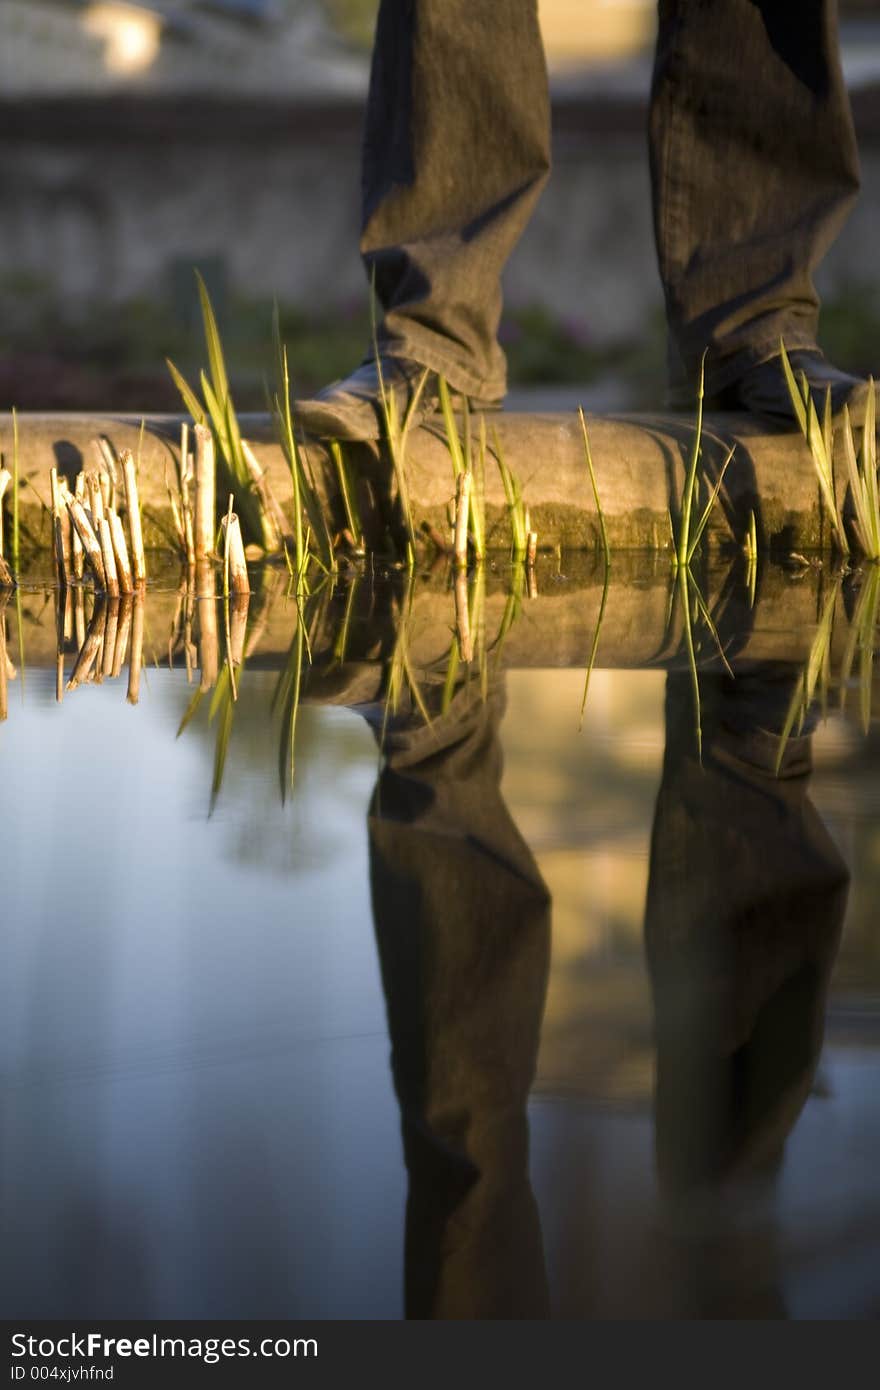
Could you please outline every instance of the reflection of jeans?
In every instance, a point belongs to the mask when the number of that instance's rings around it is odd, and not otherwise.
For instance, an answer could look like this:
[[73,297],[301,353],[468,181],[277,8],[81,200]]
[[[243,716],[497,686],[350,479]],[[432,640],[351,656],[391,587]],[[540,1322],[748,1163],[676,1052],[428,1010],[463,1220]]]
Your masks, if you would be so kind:
[[528,1176],[527,1099],[533,1076],[548,972],[550,898],[531,855],[505,808],[500,792],[501,758],[497,735],[502,699],[494,693],[486,704],[467,690],[459,692],[447,713],[426,727],[417,720],[386,735],[386,762],[371,806],[369,828],[372,896],[409,1180],[406,1225],[406,1313],[413,1319],[546,1318],[548,1302],[540,1226]]
[[[790,347],[814,344],[819,306],[811,274],[838,230],[858,187],[858,158],[837,49],[835,0],[661,0],[650,122],[650,144],[656,239],[667,306],[673,378],[694,377],[703,348],[708,346],[706,385],[713,391],[776,350],[781,335]],[[382,340],[395,351],[442,371],[460,389],[487,395],[504,391],[506,365],[496,339],[501,307],[500,277],[507,257],[524,229],[549,170],[549,105],[535,0],[382,0],[377,28],[364,143],[362,252],[385,311]]]

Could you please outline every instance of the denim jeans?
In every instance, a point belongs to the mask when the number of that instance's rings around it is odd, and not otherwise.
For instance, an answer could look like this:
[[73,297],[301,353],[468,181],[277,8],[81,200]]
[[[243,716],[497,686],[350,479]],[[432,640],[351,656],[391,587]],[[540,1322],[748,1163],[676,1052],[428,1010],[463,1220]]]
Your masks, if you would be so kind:
[[[693,382],[705,348],[707,390],[713,392],[777,351],[781,336],[789,347],[815,346],[819,304],[812,277],[859,189],[858,154],[838,53],[836,0],[660,0],[649,131],[655,235],[668,319],[671,384]],[[455,387],[482,396],[502,395],[506,384],[505,358],[496,338],[501,312],[501,273],[548,177],[550,162],[549,100],[535,0],[382,0],[376,33],[364,137],[362,255],[384,313],[380,339],[385,349],[444,372]]]

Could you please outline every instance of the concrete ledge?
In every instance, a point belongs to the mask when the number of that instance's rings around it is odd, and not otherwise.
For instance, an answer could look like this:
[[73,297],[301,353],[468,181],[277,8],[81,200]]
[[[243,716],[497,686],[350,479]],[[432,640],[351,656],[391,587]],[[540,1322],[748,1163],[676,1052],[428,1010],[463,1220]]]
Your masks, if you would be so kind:
[[[493,668],[587,668],[598,629],[595,666],[608,669],[686,669],[688,661],[681,607],[666,557],[623,552],[613,562],[606,592],[604,567],[598,557],[574,554],[562,565],[553,555],[539,558],[534,597],[511,598],[512,570],[505,564],[486,565],[477,595],[472,575],[469,599],[476,642],[482,641]],[[398,643],[405,640],[409,665],[421,677],[445,672],[456,628],[456,602],[447,566],[443,563],[409,581],[400,569],[375,579],[367,572],[349,574],[338,587],[326,586],[308,601],[305,614],[313,657],[305,685],[315,698],[350,703],[352,671],[365,698],[377,698]],[[736,671],[765,661],[801,667],[808,658],[821,616],[832,617],[829,656],[834,675],[854,653],[853,619],[859,604],[824,567],[792,572],[768,563],[758,566],[756,599],[752,605],[742,563],[703,566],[698,578],[726,656]],[[209,622],[205,616],[214,601],[195,598],[178,566],[165,566],[146,593],[145,661],[149,666],[184,665],[183,634],[189,630],[196,649],[205,632],[223,633],[222,613]],[[298,620],[285,569],[274,565],[253,570],[254,592],[247,607],[246,670],[279,670],[287,663]],[[27,577],[17,599],[0,595],[0,615],[5,611],[8,655],[19,664],[18,613],[26,668],[55,667],[58,630],[63,630],[57,589],[53,601],[51,565],[46,564]],[[697,656],[702,667],[722,670],[716,645],[701,625],[697,633]],[[62,649],[70,665],[77,648],[72,620]],[[82,622],[87,624],[91,600],[86,600]]]
[[[777,552],[822,550],[831,540],[808,450],[797,432],[774,432],[751,416],[718,414],[705,417],[703,461],[706,479],[714,480],[732,443],[736,448],[709,530],[709,546],[740,545],[754,510],[760,547]],[[491,453],[496,435],[507,464],[517,477],[542,549],[596,549],[599,531],[577,414],[501,414],[487,416],[489,447],[485,487],[488,546],[501,552],[510,546],[510,527],[500,476]],[[593,458],[612,549],[666,549],[669,544],[669,512],[676,516],[695,425],[688,417],[662,414],[590,417],[589,426]],[[22,519],[28,539],[37,547],[50,545],[49,525],[39,503],[49,498],[48,472],[53,463],[71,479],[81,467],[98,467],[91,440],[103,433],[117,449],[137,449],[140,421],[136,416],[29,415],[19,417],[21,475],[28,485],[21,494]],[[454,492],[453,475],[440,418],[432,418],[411,434],[408,449],[408,482],[416,523],[427,521],[445,531],[447,506]],[[147,416],[141,460],[142,488],[148,546],[168,544],[173,534],[165,478],[174,479],[181,416]],[[384,452],[370,445],[351,445],[345,452],[360,481],[361,511],[371,545],[387,545],[387,530],[401,534],[394,473]],[[283,505],[289,508],[291,491],[288,471],[267,416],[242,416],[242,423]],[[325,447],[315,442],[306,450],[333,526],[344,526],[334,467]],[[9,459],[11,418],[0,415],[0,443]]]

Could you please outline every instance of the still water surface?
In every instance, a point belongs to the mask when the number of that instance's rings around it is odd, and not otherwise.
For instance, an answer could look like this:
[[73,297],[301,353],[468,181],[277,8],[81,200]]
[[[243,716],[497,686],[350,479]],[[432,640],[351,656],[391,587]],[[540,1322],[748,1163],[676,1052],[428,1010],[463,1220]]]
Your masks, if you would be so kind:
[[858,696],[791,731],[776,769],[797,664],[760,659],[701,672],[702,765],[695,750],[692,683],[687,669],[594,670],[581,728],[584,669],[487,669],[467,682],[413,668],[430,724],[406,680],[395,712],[386,712],[388,676],[369,678],[388,642],[363,623],[356,664],[311,655],[325,682],[305,691],[296,724],[294,788],[280,797],[278,671],[256,657],[242,668],[220,792],[211,794],[222,709],[203,704],[176,738],[198,680],[178,657],[169,671],[162,617],[150,617],[137,708],[125,702],[126,676],[82,685],[56,704],[56,675],[35,638],[52,596],[25,595],[25,631],[39,652],[21,675],[12,611],[7,609],[8,718],[0,728],[0,823],[4,828],[0,1043],[3,1101],[0,1140],[4,1316],[25,1318],[870,1317],[880,1312],[880,939],[876,908],[880,869],[880,724],[863,733]]

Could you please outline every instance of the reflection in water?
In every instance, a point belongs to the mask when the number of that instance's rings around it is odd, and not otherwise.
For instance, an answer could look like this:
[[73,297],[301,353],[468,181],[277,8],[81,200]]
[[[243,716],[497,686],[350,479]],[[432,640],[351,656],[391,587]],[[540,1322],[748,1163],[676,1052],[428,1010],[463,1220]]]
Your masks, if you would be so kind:
[[407,1315],[416,1318],[547,1317],[548,1305],[539,1222],[528,1179],[526,1103],[534,1072],[546,986],[550,943],[549,896],[530,853],[508,814],[500,795],[501,758],[497,730],[502,698],[495,692],[485,704],[465,687],[438,722],[386,732],[384,766],[371,806],[369,827],[372,899],[391,1037],[394,1080],[401,1108],[404,1148],[410,1184],[407,1207],[405,1269]]
[[645,930],[655,1014],[656,1050],[655,1134],[658,1177],[685,1260],[683,1272],[700,1315],[778,1316],[771,1213],[764,1231],[750,1228],[750,1212],[771,1197],[786,1141],[810,1092],[822,1042],[826,993],[843,923],[848,885],[847,869],[809,800],[810,735],[789,739],[777,774],[780,731],[791,696],[792,670],[767,666],[729,678],[703,680],[704,747],[701,767],[692,754],[687,682],[675,674],[667,678],[666,751],[652,839]]
[[[695,755],[690,676],[673,673],[667,685],[667,745],[653,831],[645,928],[656,1028],[655,1155],[672,1263],[692,1316],[784,1316],[774,1249],[772,1196],[786,1141],[811,1090],[822,1041],[826,992],[846,907],[848,872],[809,800],[810,734],[788,739],[777,774],[779,741],[796,672],[766,664],[738,676],[703,679],[703,765]],[[405,1252],[407,1316],[419,1318],[547,1317],[549,1310],[540,1228],[528,1177],[526,1102],[534,1071],[549,959],[551,902],[536,865],[501,800],[498,728],[503,700],[497,688],[484,704],[465,687],[442,718],[426,726],[420,715],[386,734],[384,765],[369,814],[372,894],[409,1182]]]
[[[664,586],[616,589],[593,578],[578,592],[545,582],[533,604],[516,572],[453,589],[424,577],[320,588],[300,607],[287,596],[285,575],[269,576],[249,605],[215,603],[187,588],[149,601],[85,602],[81,589],[59,606],[44,666],[55,664],[57,696],[83,686],[62,713],[88,746],[92,704],[108,755],[86,766],[104,777],[120,746],[107,741],[110,711],[126,692],[85,689],[120,675],[127,661],[129,700],[142,694],[123,761],[158,760],[120,820],[128,832],[154,797],[170,834],[143,849],[139,894],[106,892],[95,941],[67,916],[69,901],[94,906],[92,883],[47,895],[38,931],[33,880],[19,889],[20,962],[10,994],[29,1010],[22,1075],[38,1100],[33,1141],[26,1107],[16,1100],[23,1139],[3,1173],[21,1211],[38,1210],[49,1189],[45,1134],[63,1133],[67,1187],[54,1185],[55,1210],[70,1228],[32,1254],[25,1296],[59,1314],[147,1314],[183,1269],[164,1310],[229,1314],[246,1282],[253,1312],[397,1313],[397,1264],[341,1304],[340,1273],[362,1272],[356,1239],[339,1231],[362,1213],[372,1236],[394,1243],[398,1173],[387,1153],[367,1163],[370,1146],[396,1145],[376,964],[365,916],[364,861],[354,862],[373,773],[361,723],[343,714],[335,730],[307,702],[359,710],[374,728],[383,757],[368,814],[369,883],[406,1161],[405,1310],[411,1318],[547,1317],[566,1302],[576,1315],[595,1315],[597,1286],[605,1278],[598,1228],[605,1222],[628,1273],[639,1265],[626,1243],[626,1213],[602,1211],[601,1165],[577,1140],[579,1102],[603,1071],[584,1056],[553,1154],[552,1191],[541,1189],[539,1130],[531,1186],[527,1121],[550,967],[551,896],[501,797],[502,665],[667,665],[666,751],[656,802],[644,938],[654,1014],[656,1203],[638,1234],[686,1316],[786,1316],[779,1212],[781,1159],[814,1083],[827,994],[847,898],[847,871],[809,800],[812,707],[829,671],[850,672],[870,724],[878,588],[862,587],[848,633],[844,597],[834,583],[801,600],[811,641],[718,600],[714,612],[737,679],[723,675],[713,641],[700,671],[702,763],[697,754],[692,673]],[[213,1089],[196,1052],[147,1102],[137,1079],[95,1092],[108,1136],[104,1168],[88,1107],[67,1087],[71,1066],[115,1067],[139,1039],[156,1039],[159,1056],[175,1034],[162,1013],[180,1008],[181,1056],[194,1018],[224,1049]],[[198,737],[214,748],[213,806],[230,745],[237,748],[249,778],[237,764],[224,786],[218,822],[243,821],[235,853],[167,802],[184,781],[172,758],[203,776]],[[145,1211],[184,1212],[192,1230],[235,1208],[203,1265],[178,1229],[151,1242],[153,1221],[130,1216],[146,1193]],[[25,676],[22,611],[0,608],[0,719],[8,703],[7,684]],[[90,1208],[112,1233],[113,1274],[99,1284],[87,1232]],[[284,1045],[249,1069],[240,1040],[270,1017]],[[547,784],[578,779],[588,759],[571,757],[561,733],[552,744]],[[559,1211],[585,1234],[578,1270],[555,1258]],[[592,960],[565,985],[595,1018],[597,993],[607,986]],[[581,689],[565,711],[553,674],[542,685],[551,721],[568,719],[573,740]],[[145,1177],[133,1145],[112,1147],[142,1124],[158,1159]],[[611,815],[613,791],[600,775],[578,784],[577,794]],[[559,804],[538,853],[562,841],[584,847],[581,829],[568,838]],[[201,702],[206,719],[168,755],[189,683],[183,729]],[[119,1182],[127,1198],[131,1249],[113,1212],[112,1188]],[[181,1125],[196,1123],[191,1160],[175,1158]],[[607,1306],[630,1316],[643,1292],[630,1286]],[[136,860],[128,839],[107,859],[128,876]],[[615,740],[615,757],[640,757],[628,723]],[[342,1180],[327,1178],[337,1146],[353,1156]],[[170,671],[149,688],[167,632]],[[318,729],[325,731],[321,777],[310,778]],[[205,1288],[203,1305],[180,1305],[186,1283]],[[152,993],[142,991],[143,959],[154,960]],[[128,998],[119,961],[136,962]],[[603,1267],[584,1296],[584,1266]],[[358,800],[344,777],[357,759]],[[172,1180],[155,1176],[187,1170],[174,1199]],[[576,1166],[579,1187],[565,1191],[564,1173]],[[352,993],[334,1014],[334,1001],[347,980]],[[374,1069],[367,1085],[358,1069],[365,1056]],[[179,971],[179,954],[195,962],[189,977]]]

